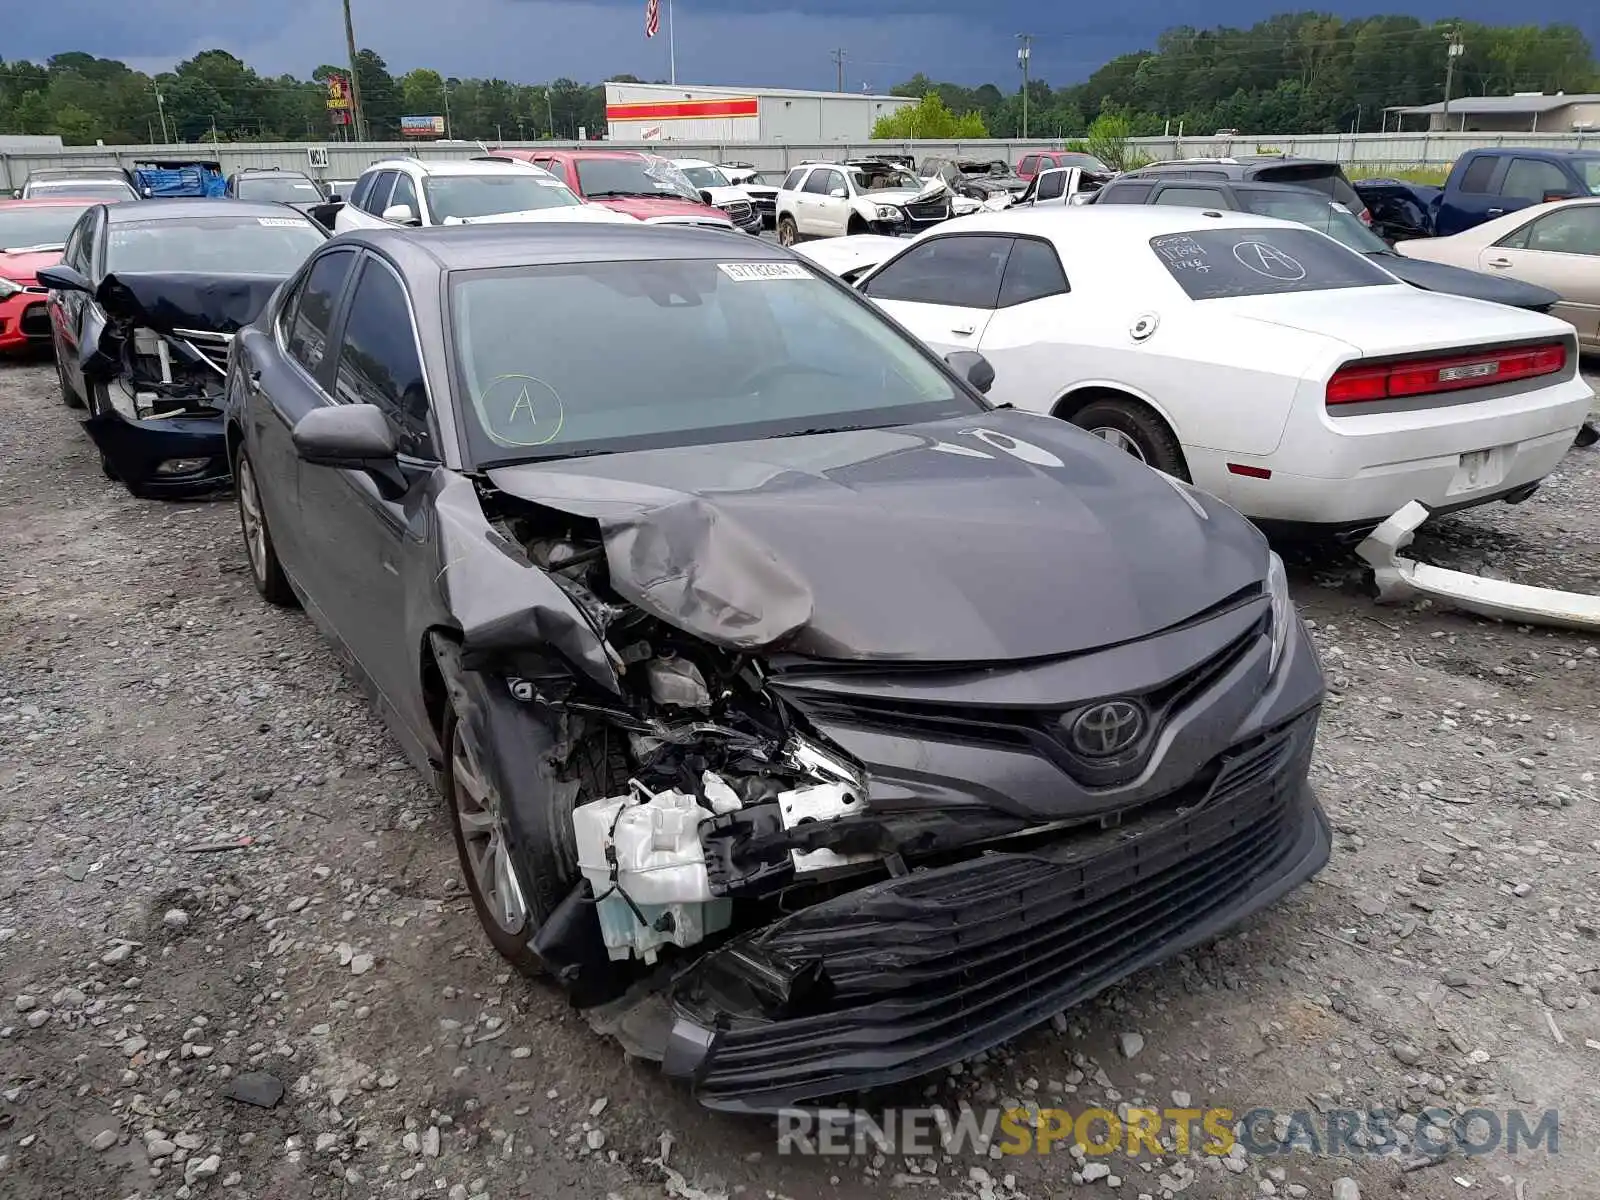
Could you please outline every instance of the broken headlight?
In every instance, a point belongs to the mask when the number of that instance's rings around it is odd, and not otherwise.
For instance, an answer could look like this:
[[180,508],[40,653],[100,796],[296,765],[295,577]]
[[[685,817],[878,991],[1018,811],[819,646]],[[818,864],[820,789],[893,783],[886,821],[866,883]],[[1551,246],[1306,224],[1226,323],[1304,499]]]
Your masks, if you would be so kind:
[[0,277],[0,300],[6,299],[25,290],[23,286],[10,279]]
[[879,205],[876,211],[878,220],[896,222],[904,219],[904,212],[895,206]]
[[1274,673],[1281,659],[1296,614],[1289,592],[1286,572],[1281,558],[1274,552],[1269,552],[1267,586],[1271,607],[1271,646],[1269,658],[1269,674]]

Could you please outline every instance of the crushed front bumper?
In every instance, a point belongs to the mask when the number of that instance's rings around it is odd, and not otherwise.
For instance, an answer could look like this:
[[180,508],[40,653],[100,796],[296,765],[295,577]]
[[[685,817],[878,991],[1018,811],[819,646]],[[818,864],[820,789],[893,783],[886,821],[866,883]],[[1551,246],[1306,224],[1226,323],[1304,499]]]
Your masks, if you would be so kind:
[[50,344],[52,331],[47,308],[47,295],[44,290],[30,285],[28,289],[0,300],[0,352],[11,351],[32,347],[44,347]]
[[[113,410],[93,416],[82,423],[103,456],[108,472],[137,496],[174,499],[202,495],[228,486],[232,476],[226,453],[223,414],[133,420]],[[161,469],[175,463],[185,463],[185,469],[177,471]]]
[[663,1072],[687,1082],[703,1105],[724,1111],[769,1112],[911,1079],[999,1044],[1143,968],[1216,935],[1283,896],[1320,870],[1331,853],[1328,823],[1306,779],[1317,718],[1313,711],[1231,753],[1202,799],[1186,806],[1160,807],[1100,830],[903,874],[812,905],[706,955],[674,980],[666,1000]]

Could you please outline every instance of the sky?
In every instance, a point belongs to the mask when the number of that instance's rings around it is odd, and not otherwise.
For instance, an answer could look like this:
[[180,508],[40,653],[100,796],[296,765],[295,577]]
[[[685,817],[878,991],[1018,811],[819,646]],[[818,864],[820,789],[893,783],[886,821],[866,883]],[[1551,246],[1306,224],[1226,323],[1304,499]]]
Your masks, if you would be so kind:
[[[1032,75],[1054,83],[1079,82],[1111,57],[1150,46],[1161,29],[1180,24],[1246,26],[1275,12],[1311,7],[1349,17],[1402,11],[1426,20],[1450,16],[1493,23],[1514,19],[1501,0],[1395,0],[1362,5],[1334,0],[1127,0],[1074,14],[1076,6],[1021,0],[663,0],[660,35],[644,38],[644,0],[602,0],[592,3],[504,0],[351,0],[358,43],[379,53],[395,75],[421,65],[462,77],[497,77],[528,84],[562,76],[592,83],[623,72],[651,79],[670,77],[667,5],[671,3],[678,83],[833,89],[837,79],[833,49],[844,48],[847,90],[884,90],[918,72],[971,86],[991,81],[1009,90],[1019,83],[1016,33],[1033,33]],[[50,0],[26,4],[27,20],[7,23],[0,56],[39,60],[70,49],[120,59],[144,71],[159,72],[203,49],[227,49],[264,74],[307,77],[317,65],[345,58],[341,0]],[[1523,0],[1513,12],[1519,23],[1572,22],[1600,44],[1600,7],[1576,0]]]

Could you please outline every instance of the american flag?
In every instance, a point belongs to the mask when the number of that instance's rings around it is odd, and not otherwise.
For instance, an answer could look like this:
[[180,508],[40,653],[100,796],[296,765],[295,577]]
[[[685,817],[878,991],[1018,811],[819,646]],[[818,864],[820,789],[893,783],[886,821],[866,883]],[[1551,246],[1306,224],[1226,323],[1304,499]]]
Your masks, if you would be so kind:
[[646,0],[646,15],[645,30],[647,39],[658,35],[660,25],[659,0]]

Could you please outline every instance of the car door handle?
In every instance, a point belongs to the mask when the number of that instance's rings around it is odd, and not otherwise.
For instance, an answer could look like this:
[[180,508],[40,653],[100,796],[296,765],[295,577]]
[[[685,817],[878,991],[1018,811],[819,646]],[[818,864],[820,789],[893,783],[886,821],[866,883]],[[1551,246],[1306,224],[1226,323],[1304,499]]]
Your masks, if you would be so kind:
[[1489,260],[1488,264],[1490,267],[1502,269],[1509,268],[1512,264],[1510,260],[1503,258],[1498,259]]
[[958,335],[968,336],[974,333],[975,327],[971,325],[953,326],[951,332]]
[[1491,207],[1486,210],[1486,214],[1491,217],[1505,214],[1505,210],[1503,207]]

